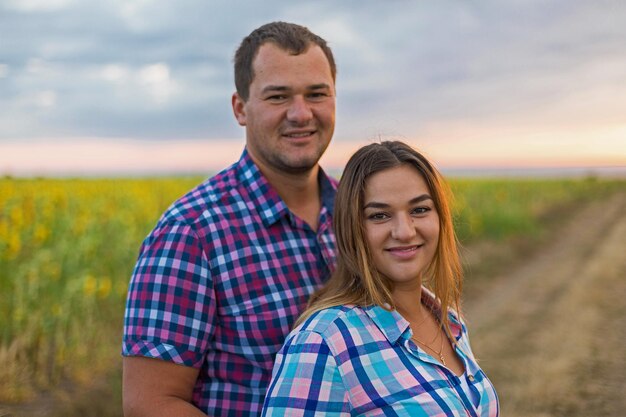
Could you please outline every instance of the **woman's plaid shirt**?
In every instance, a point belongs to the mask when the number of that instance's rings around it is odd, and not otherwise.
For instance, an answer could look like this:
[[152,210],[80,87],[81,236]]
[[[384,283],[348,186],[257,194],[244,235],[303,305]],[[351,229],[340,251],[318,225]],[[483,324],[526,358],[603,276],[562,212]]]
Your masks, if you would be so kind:
[[[390,312],[378,306],[364,308],[345,306],[321,310],[291,333],[276,358],[274,373],[265,402],[263,416],[428,416],[449,417],[453,416],[494,417],[499,415],[498,399],[493,386],[476,362],[470,347],[465,325],[450,313],[451,326],[458,343],[456,351],[467,370],[460,378],[412,343],[409,323],[395,311]],[[465,378],[466,384],[461,384],[461,378]]]

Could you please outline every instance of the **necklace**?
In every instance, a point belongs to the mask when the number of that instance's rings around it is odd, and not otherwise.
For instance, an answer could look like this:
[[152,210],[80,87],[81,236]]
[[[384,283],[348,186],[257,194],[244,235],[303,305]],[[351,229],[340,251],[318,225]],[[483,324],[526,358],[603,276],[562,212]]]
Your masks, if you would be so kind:
[[439,337],[441,338],[441,343],[439,350],[440,351],[437,351],[424,342],[419,340],[414,336],[411,337],[414,341],[418,343],[432,352],[436,354],[443,365],[446,366],[446,362],[444,357],[442,353],[443,351],[443,341],[444,343],[443,337],[441,337],[441,333],[439,333]]

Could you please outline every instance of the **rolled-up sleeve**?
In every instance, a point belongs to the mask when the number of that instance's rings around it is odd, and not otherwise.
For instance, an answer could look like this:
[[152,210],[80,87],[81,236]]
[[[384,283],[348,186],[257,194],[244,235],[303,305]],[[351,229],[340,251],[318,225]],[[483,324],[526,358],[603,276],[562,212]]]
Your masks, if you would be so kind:
[[201,242],[190,225],[173,222],[160,225],[144,241],[130,282],[125,314],[122,354],[126,356],[141,356],[157,358],[188,366],[200,368],[213,332],[216,306],[212,282],[209,271],[208,261]]
[[264,405],[263,416],[294,416],[307,415],[312,411],[317,416],[350,416],[350,410],[347,391],[344,386],[335,358],[321,335],[315,332],[303,331],[288,339],[276,358],[273,374]]

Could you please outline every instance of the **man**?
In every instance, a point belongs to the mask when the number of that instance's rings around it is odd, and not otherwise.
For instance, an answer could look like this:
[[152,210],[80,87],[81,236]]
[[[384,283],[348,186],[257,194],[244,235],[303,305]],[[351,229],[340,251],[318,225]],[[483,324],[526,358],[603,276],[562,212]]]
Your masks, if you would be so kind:
[[239,161],[193,190],[170,207],[144,242],[130,285],[125,318],[123,353],[124,377],[123,382],[125,416],[187,416],[258,415],[262,406],[275,355],[311,293],[327,278],[334,266],[335,242],[331,222],[336,183],[325,175],[317,164],[333,136],[335,120],[335,65],[333,56],[325,41],[301,26],[276,21],[260,27],[243,40],[235,55],[235,80],[237,92],[232,95],[232,107],[237,122],[246,129],[246,147]]

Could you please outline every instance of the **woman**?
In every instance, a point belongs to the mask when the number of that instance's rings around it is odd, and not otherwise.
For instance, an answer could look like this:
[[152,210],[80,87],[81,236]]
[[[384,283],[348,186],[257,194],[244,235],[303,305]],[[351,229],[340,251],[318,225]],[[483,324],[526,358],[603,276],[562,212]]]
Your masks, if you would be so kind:
[[498,416],[499,408],[496,391],[474,359],[459,308],[462,274],[447,196],[447,189],[439,173],[422,155],[401,142],[383,142],[365,146],[355,153],[347,164],[338,188],[334,219],[338,251],[338,264],[335,272],[326,285],[315,294],[276,358],[273,376],[265,401],[263,415],[310,415],[421,416]]

